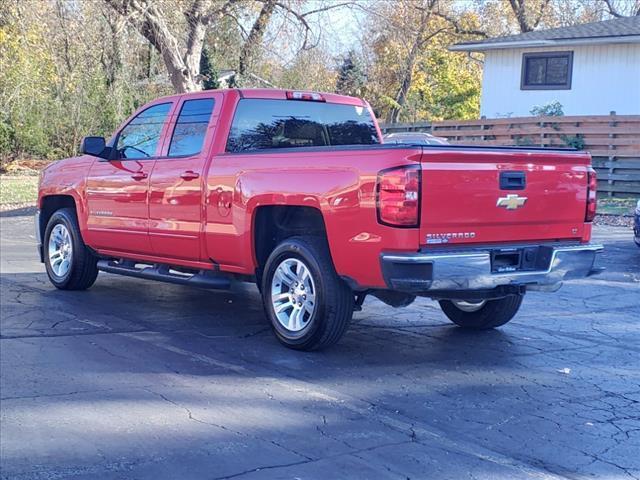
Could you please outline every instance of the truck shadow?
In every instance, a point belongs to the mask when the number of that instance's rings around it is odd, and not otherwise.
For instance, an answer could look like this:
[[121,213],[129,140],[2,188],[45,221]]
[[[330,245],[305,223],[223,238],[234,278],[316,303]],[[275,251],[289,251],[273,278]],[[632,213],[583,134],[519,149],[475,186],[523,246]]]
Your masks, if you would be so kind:
[[[134,279],[101,273],[95,285],[86,292],[69,292],[56,290],[48,283],[44,273],[2,274],[2,338],[70,337],[139,332],[162,335],[166,342],[174,342],[180,349],[195,350],[199,355],[214,352],[233,358],[241,350],[243,359],[290,363],[294,368],[306,362],[317,363],[321,358],[325,366],[384,364],[390,366],[429,362],[459,365],[484,365],[489,361],[508,363],[521,348],[510,340],[509,329],[480,332],[468,332],[450,324],[433,301],[420,299],[407,309],[394,309],[372,298],[366,301],[363,312],[357,312],[351,328],[339,344],[324,351],[307,353],[286,349],[277,342],[264,315],[261,298],[255,286],[243,284],[236,285],[229,291],[209,291]],[[320,367],[318,374],[329,372]]]
[[36,206],[29,206],[27,207],[22,207],[8,210],[0,211],[0,218],[7,217],[12,217],[33,216],[36,211]]

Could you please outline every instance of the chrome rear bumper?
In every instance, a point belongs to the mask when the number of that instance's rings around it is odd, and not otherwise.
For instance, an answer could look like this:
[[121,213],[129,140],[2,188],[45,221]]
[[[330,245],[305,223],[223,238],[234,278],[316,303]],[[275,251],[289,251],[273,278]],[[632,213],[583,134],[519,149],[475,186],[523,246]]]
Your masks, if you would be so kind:
[[524,270],[506,271],[496,272],[492,265],[492,248],[461,251],[454,250],[435,252],[426,251],[404,254],[396,253],[382,254],[381,259],[383,274],[389,289],[414,292],[449,291],[466,291],[489,290],[505,286],[525,286],[531,289],[546,289],[553,290],[559,288],[563,281],[585,277],[598,273],[602,270],[594,266],[596,255],[604,249],[602,245],[584,244],[582,245],[541,245],[533,247],[536,251],[535,267]]

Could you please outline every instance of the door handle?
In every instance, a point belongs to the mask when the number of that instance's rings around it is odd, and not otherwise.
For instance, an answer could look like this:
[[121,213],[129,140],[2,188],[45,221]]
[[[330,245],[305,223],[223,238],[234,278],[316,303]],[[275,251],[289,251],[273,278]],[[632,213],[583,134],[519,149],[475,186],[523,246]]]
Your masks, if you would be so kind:
[[136,172],[131,175],[131,179],[132,178],[135,180],[143,180],[147,178],[148,176],[149,175],[145,172]]
[[184,172],[179,176],[183,179],[186,180],[191,180],[199,178],[200,175],[197,173],[190,170]]

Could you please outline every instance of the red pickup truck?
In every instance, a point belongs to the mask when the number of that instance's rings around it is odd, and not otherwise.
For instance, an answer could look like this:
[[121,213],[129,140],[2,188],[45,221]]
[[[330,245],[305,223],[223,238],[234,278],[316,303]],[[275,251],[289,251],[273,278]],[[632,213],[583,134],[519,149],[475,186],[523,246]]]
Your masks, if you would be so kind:
[[458,325],[478,330],[503,325],[516,314],[526,290],[557,290],[563,281],[598,273],[594,260],[603,247],[589,243],[595,210],[596,178],[587,152],[511,147],[381,144],[381,133],[369,105],[362,99],[323,93],[257,89],[233,89],[177,95],[155,100],[136,111],[107,143],[103,137],[85,137],[81,155],[51,164],[41,175],[36,222],[40,255],[52,284],[61,289],[85,289],[93,285],[99,271],[214,289],[229,288],[234,280],[256,282],[263,297],[266,313],[279,340],[287,346],[308,351],[338,342],[368,293],[393,306],[406,306],[419,296],[437,299],[448,318]]

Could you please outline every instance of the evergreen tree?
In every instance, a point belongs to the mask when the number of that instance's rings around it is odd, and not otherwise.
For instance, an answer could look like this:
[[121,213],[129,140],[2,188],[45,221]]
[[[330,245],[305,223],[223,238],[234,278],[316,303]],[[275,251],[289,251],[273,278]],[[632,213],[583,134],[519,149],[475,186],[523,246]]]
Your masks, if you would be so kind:
[[338,77],[336,83],[336,92],[341,94],[353,96],[362,96],[366,82],[366,75],[361,62],[356,53],[351,49],[344,58],[342,63],[338,69]]
[[214,63],[209,53],[208,49],[204,47],[201,54],[200,61],[200,73],[204,78],[202,82],[203,84],[203,89],[206,90],[216,89],[220,88],[220,84],[218,80],[219,75]]

